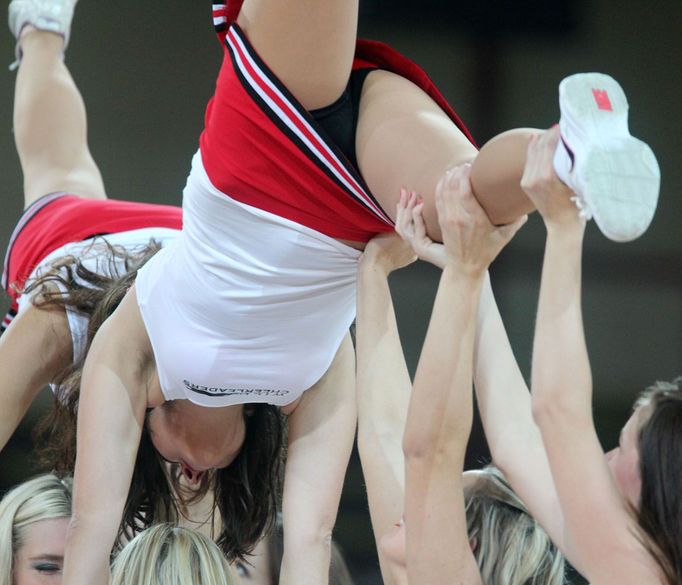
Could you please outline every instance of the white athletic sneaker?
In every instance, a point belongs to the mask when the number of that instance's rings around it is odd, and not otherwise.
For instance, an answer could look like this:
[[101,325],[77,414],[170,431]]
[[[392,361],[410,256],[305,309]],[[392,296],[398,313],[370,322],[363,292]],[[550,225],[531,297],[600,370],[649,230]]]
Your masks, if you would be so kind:
[[[68,44],[72,19],[75,5],[77,0],[12,0],[9,5],[9,28],[18,40],[23,27],[29,24],[40,30],[56,33],[64,37],[64,50]],[[21,53],[18,41],[15,50],[17,64],[20,60]]]
[[561,116],[560,123],[561,138],[554,157],[554,167],[558,177],[576,192],[575,202],[584,218],[594,220],[604,235],[610,239],[621,242],[633,240],[645,232],[652,220],[657,204],[660,182],[660,171],[655,157],[649,145],[629,135],[627,118],[628,104],[624,92],[618,83],[607,75],[596,73],[583,73],[564,78],[559,87]]

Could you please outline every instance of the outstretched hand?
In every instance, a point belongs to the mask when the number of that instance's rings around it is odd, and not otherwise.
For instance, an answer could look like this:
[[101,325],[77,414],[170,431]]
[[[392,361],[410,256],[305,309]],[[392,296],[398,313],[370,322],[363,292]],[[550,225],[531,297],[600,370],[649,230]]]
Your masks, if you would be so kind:
[[559,180],[554,170],[553,163],[553,158],[560,136],[559,127],[556,126],[540,134],[532,135],[529,141],[526,164],[520,185],[535,205],[546,224],[577,224],[584,221],[579,218],[579,213],[574,201],[575,195],[571,189]]
[[446,255],[444,246],[431,240],[426,233],[426,227],[423,217],[424,203],[415,192],[409,193],[403,188],[397,208],[397,215],[395,225],[395,230],[410,246],[419,259],[429,262],[442,269],[446,266]]
[[484,272],[499,253],[526,221],[528,216],[523,216],[513,223],[498,227],[493,225],[473,194],[470,183],[471,165],[465,164],[449,171],[439,183],[436,189],[436,205],[447,260],[446,264],[454,266],[459,270],[469,274],[479,274]]

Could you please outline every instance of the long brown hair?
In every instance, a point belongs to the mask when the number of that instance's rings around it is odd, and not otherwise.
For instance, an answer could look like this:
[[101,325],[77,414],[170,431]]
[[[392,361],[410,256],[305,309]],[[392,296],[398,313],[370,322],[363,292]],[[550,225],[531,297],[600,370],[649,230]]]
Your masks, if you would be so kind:
[[643,544],[659,564],[669,584],[676,585],[682,583],[682,375],[671,382],[658,382],[645,390],[634,406],[649,409],[649,416],[639,429],[639,465],[641,481],[640,505],[636,513],[638,523],[644,535]]
[[212,535],[229,561],[243,558],[254,549],[263,534],[269,534],[274,527],[280,502],[284,463],[284,444],[286,435],[283,417],[276,406],[267,404],[252,404],[243,409],[246,428],[245,439],[238,455],[228,467],[212,471],[205,475],[199,487],[190,490],[182,485],[179,465],[166,463],[153,445],[146,420],[143,428],[132,480],[119,534],[119,544],[123,544],[142,530],[160,522],[176,522],[190,504],[201,499],[208,494],[213,494],[213,505],[221,520],[221,532]]
[[[159,522],[176,521],[185,508],[185,498],[198,499],[210,489],[215,493],[215,506],[222,519],[222,530],[215,538],[228,559],[242,558],[253,548],[264,532],[269,532],[274,524],[279,505],[283,468],[284,422],[276,406],[259,403],[245,408],[246,438],[239,454],[230,466],[207,475],[199,491],[188,496],[178,482],[179,470],[177,464],[168,467],[153,446],[146,423],[143,429],[130,488],[118,539],[123,543],[142,530]],[[89,317],[86,350],[63,369],[53,382],[56,387],[54,408],[39,424],[35,432],[41,464],[61,475],[72,473],[75,467],[76,449],[76,423],[82,372],[87,352],[96,333],[105,320],[112,314],[134,282],[140,268],[161,248],[154,240],[134,254],[110,244],[102,238],[95,238],[91,247],[87,248],[83,256],[97,254],[99,274],[89,270],[79,258],[68,256],[55,260],[48,271],[25,289],[23,294],[31,294],[36,307],[48,310],[56,308],[78,312]]]
[[76,421],[82,372],[89,347],[96,333],[107,318],[114,312],[135,280],[138,271],[161,247],[157,241],[153,240],[133,254],[124,248],[112,245],[101,237],[95,237],[90,245],[83,250],[82,256],[97,257],[98,272],[90,271],[81,259],[70,255],[55,259],[39,278],[28,284],[22,293],[32,296],[32,303],[39,309],[72,311],[88,317],[89,321],[84,351],[61,370],[53,381],[55,396],[54,408],[39,422],[33,434],[38,446],[37,453],[40,463],[62,475],[73,473],[76,454]]

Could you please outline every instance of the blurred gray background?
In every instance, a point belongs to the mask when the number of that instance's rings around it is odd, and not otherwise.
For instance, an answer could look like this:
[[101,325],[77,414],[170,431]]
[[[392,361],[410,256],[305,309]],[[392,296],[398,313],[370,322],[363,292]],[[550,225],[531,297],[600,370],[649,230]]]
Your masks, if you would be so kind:
[[[557,85],[564,76],[577,71],[605,71],[620,81],[631,103],[631,131],[652,145],[663,174],[659,209],[650,230],[636,242],[617,245],[603,238],[592,224],[588,229],[584,266],[584,316],[595,386],[595,417],[605,449],[612,448],[636,394],[655,379],[670,379],[682,373],[682,205],[679,191],[682,186],[682,119],[679,112],[682,65],[682,2],[678,0],[547,0],[462,2],[455,0],[362,0],[361,35],[388,42],[420,64],[437,83],[481,144],[498,132],[517,126],[547,127],[558,121]],[[66,59],[88,107],[90,145],[111,197],[178,204],[201,128],[204,106],[211,93],[222,52],[213,35],[208,2],[147,2],[128,0],[112,3],[80,1]],[[494,265],[493,283],[518,360],[527,379],[545,228],[534,216]],[[336,536],[346,552],[357,583],[380,583],[357,457],[351,463]],[[428,320],[438,275],[430,267],[418,264],[396,275],[392,283],[408,364],[414,370]],[[14,74],[0,67],[0,239],[5,245],[22,207],[21,173],[13,144],[11,118]],[[0,458],[0,491],[32,474],[30,428],[50,400],[44,395]],[[480,464],[488,456],[479,430],[472,438],[469,466]],[[13,59],[14,39],[8,34],[0,35],[0,61]]]

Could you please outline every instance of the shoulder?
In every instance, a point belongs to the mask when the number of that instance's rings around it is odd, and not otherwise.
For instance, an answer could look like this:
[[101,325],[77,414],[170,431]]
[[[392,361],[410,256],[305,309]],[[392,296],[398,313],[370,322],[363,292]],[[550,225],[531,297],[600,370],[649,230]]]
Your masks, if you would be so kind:
[[155,376],[155,371],[152,347],[139,309],[134,284],[127,292],[119,305],[102,325],[95,336],[88,357],[89,361],[102,361],[116,366],[117,370],[124,371],[127,375],[144,384],[151,383]]
[[63,307],[57,306],[42,307],[30,302],[15,318],[5,335],[15,338],[21,337],[23,342],[29,344],[38,355],[42,356],[46,366],[50,369],[60,368],[66,363],[72,359],[72,345],[69,325],[66,313]]
[[22,380],[41,387],[46,384],[54,381],[56,377],[72,360],[72,345],[65,310],[58,308],[45,309],[29,304],[13,320],[0,339],[0,359],[4,369],[10,369],[14,381]]

